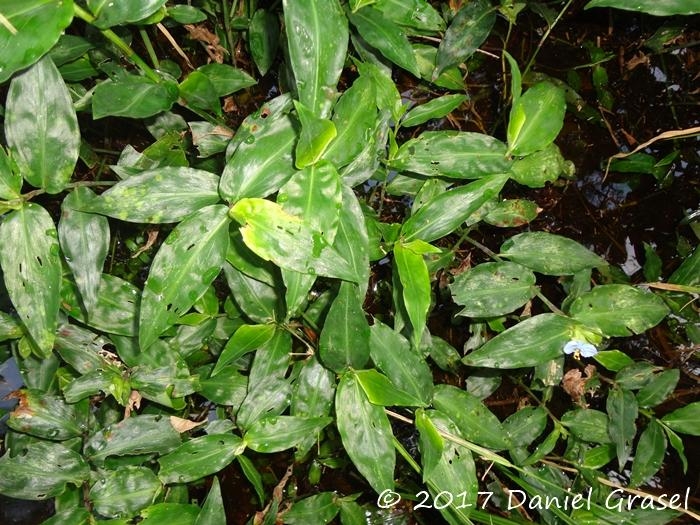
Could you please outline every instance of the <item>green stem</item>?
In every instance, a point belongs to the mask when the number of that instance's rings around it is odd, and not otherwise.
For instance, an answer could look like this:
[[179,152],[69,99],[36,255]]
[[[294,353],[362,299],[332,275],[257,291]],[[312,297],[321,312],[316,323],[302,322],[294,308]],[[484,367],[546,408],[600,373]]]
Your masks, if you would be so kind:
[[152,64],[154,68],[159,69],[160,66],[159,61],[154,49],[150,38],[147,32],[144,28],[140,28],[139,32]]
[[[79,187],[111,186],[117,184],[117,181],[78,181],[80,182],[70,183],[65,186],[65,189],[73,189]],[[21,196],[21,199],[26,202],[34,198],[35,197],[46,193],[46,190],[42,189],[37,189],[26,193]]]
[[566,314],[549,300],[541,291],[537,286],[535,292],[538,298],[543,301],[548,308],[554,313],[559,315],[566,316]]
[[[153,69],[145,63],[135,51],[115,33],[110,29],[100,29],[100,32],[123,53],[125,57],[136,65],[144,74],[148,78],[153,81],[158,83],[162,80]],[[83,20],[93,26],[96,18],[90,13],[76,4],[74,4],[74,12],[75,16]]]
[[[230,15],[231,11],[228,4],[229,0],[222,0],[221,4],[223,13],[224,28],[227,42],[227,46],[232,64],[235,66],[235,58],[234,45],[233,32],[231,26],[231,17]],[[237,0],[235,0],[233,8],[233,12],[235,12],[237,8]]]
[[489,248],[472,238],[467,235],[463,235],[463,240],[465,240],[478,248],[482,251],[487,255],[496,261],[501,262],[504,260],[498,256],[499,255],[494,252]]
[[534,62],[535,59],[551,32],[561,19],[566,11],[570,6],[573,0],[568,0],[553,22],[548,27],[544,34],[540,40],[533,54],[528,62],[526,67],[522,74],[523,79],[526,76]]

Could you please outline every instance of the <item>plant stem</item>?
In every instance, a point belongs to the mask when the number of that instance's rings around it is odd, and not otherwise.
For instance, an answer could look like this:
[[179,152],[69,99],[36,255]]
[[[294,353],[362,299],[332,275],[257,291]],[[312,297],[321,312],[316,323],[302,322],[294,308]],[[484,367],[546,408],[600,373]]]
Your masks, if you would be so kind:
[[541,291],[539,287],[535,287],[535,292],[538,298],[543,301],[548,308],[554,313],[559,315],[566,316],[566,314],[549,300]]
[[160,67],[158,58],[153,47],[151,40],[147,32],[144,28],[139,29],[139,33],[145,46],[152,64],[154,68],[158,69]]
[[526,67],[522,74],[523,79],[529,71],[534,62],[535,59],[551,32],[561,19],[566,11],[570,6],[573,0],[568,0],[551,25],[550,24],[540,40],[533,54],[529,60]]
[[[161,81],[161,77],[149,66],[141,58],[126,42],[110,29],[100,29],[100,32],[122,52],[126,58],[135,64],[144,74],[149,79],[157,83]],[[77,4],[74,4],[74,12],[75,16],[83,20],[89,24],[94,26],[95,17]]]
[[[227,46],[229,53],[231,62],[235,67],[235,58],[234,45],[233,32],[231,26],[231,10],[229,10],[229,0],[222,0],[221,2],[223,14],[224,27],[227,44]],[[235,0],[233,8],[233,12],[235,12],[237,8],[237,0]]]
[[472,238],[467,235],[463,235],[463,240],[465,240],[478,248],[482,251],[487,255],[496,261],[502,262],[502,258],[498,257],[500,256],[494,252],[489,248]]

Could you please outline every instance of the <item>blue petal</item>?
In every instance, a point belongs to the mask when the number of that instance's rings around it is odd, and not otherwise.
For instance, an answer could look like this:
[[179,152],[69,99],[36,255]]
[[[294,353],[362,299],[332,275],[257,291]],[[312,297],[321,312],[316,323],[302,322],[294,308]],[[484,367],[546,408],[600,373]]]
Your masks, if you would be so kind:
[[572,354],[578,352],[583,357],[591,357],[599,353],[595,346],[591,344],[584,341],[572,340],[567,343],[564,347],[564,354]]

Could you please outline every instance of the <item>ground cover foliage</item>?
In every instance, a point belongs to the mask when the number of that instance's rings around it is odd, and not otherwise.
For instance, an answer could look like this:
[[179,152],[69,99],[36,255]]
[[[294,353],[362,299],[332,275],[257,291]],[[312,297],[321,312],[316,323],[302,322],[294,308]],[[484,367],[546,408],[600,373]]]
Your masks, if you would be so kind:
[[[681,342],[698,348],[700,329],[695,301],[700,290],[700,250],[690,246],[669,273],[649,246],[642,283],[636,282],[578,241],[551,232],[522,229],[539,213],[535,201],[501,198],[503,187],[539,188],[576,174],[555,143],[568,112],[576,109],[575,88],[533,71],[503,50],[504,131],[502,136],[429,127],[467,102],[464,65],[475,57],[500,18],[515,26],[521,10],[538,9],[551,30],[571,3],[320,0],[274,2],[9,0],[0,4],[0,80],[4,88],[4,134],[0,157],[0,262],[5,290],[0,291],[0,361],[16,363],[24,385],[10,395],[19,402],[7,415],[0,467],[0,495],[37,501],[54,498],[55,512],[44,524],[108,523],[226,524],[221,473],[235,464],[256,500],[250,523],[367,523],[367,512],[423,506],[448,523],[666,523],[693,510],[647,487],[671,456],[687,468],[684,442],[700,433],[700,401],[663,409],[681,381],[681,370],[626,355],[615,344],[672,318]],[[116,155],[89,141],[87,130],[104,118],[111,126],[139,124],[152,134],[147,144],[121,146]],[[439,294],[447,289],[468,342],[456,349],[428,328]],[[625,151],[605,167],[663,178],[672,159]],[[589,8],[617,7],[663,16],[694,14],[694,2],[593,2]],[[528,393],[526,402],[500,419],[484,402],[506,380]],[[397,89],[398,72],[429,88],[430,97],[413,106]],[[504,240],[496,254],[472,237],[484,223],[505,229]],[[247,91],[272,71],[277,82],[260,104]],[[470,242],[490,259],[470,266],[457,253]],[[605,104],[605,70],[591,50],[593,80]],[[384,195],[402,196],[406,209],[388,216],[381,207]],[[329,483],[336,471],[357,479],[350,492]],[[270,480],[268,457],[289,466],[287,473]],[[369,308],[368,294],[384,293],[388,309]],[[116,237],[131,256],[115,263]],[[670,132],[660,139],[690,137],[697,129]],[[187,33],[203,62],[181,46]],[[156,35],[168,42],[172,58],[153,43]],[[308,490],[295,490],[291,478],[303,479]],[[234,127],[226,115],[241,116]]]

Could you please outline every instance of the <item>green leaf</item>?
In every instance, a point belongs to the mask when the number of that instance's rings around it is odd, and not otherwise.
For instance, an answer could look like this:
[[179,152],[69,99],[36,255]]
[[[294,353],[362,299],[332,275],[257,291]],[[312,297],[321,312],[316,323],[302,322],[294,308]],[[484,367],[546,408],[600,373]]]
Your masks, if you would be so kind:
[[374,64],[367,62],[357,63],[357,68],[361,75],[371,80],[374,87],[376,97],[375,102],[380,111],[386,110],[390,112],[393,119],[397,122],[405,111],[405,107],[402,102],[401,96],[396,85],[390,77],[390,73]]
[[454,231],[485,203],[495,197],[500,191],[507,180],[507,175],[493,175],[447,191],[431,199],[427,202],[402,225],[401,234],[405,241],[419,239],[428,242],[438,239]]
[[340,287],[328,313],[320,336],[318,352],[321,362],[328,368],[339,373],[349,367],[360,369],[366,364],[370,354],[369,342],[370,336],[370,330],[365,317],[361,302],[358,297],[355,284],[344,281],[340,283]]
[[0,261],[7,290],[12,303],[41,354],[45,357],[51,353],[54,341],[60,300],[61,265],[56,230],[52,219],[47,211],[37,204],[30,203],[20,209],[6,216],[0,225],[0,246],[13,248],[0,250]]
[[372,404],[368,401],[356,377],[351,373],[345,373],[340,380],[335,399],[336,423],[343,444],[354,465],[377,493],[394,488],[394,471],[396,458],[393,443],[393,436],[390,424],[383,408]]
[[232,434],[212,434],[195,438],[184,443],[168,454],[159,458],[158,461],[160,468],[158,475],[162,482],[166,484],[173,483],[187,483],[217,472],[225,467],[234,460],[236,456],[242,453],[245,446],[241,438]]
[[700,286],[700,245],[693,250],[692,254],[685,258],[681,265],[669,278],[669,283],[690,286]]
[[14,339],[18,339],[23,336],[22,326],[16,318],[4,312],[0,311],[0,342]]
[[121,467],[118,471],[109,471],[103,474],[90,488],[89,497],[95,511],[106,518],[130,517],[153,503],[163,489],[162,485],[154,473],[148,467],[131,466]]
[[688,434],[696,436],[700,436],[700,402],[695,402],[689,404],[670,413],[663,417],[661,421],[673,430],[677,432]]
[[77,118],[69,92],[53,62],[48,58],[43,58],[11,81],[7,98],[7,105],[5,118],[5,133],[12,158],[17,164],[23,177],[32,185],[53,194],[61,192],[70,180],[79,155],[80,139]]
[[142,348],[146,348],[155,341],[162,332],[174,324],[179,316],[185,313],[206,290],[220,272],[224,263],[229,241],[227,207],[219,205],[213,205],[201,209],[191,215],[176,227],[161,246],[152,263],[142,296],[139,326],[139,340]]
[[272,416],[256,420],[249,426],[244,436],[244,442],[251,449],[257,452],[266,453],[279,452],[297,446],[310,436],[316,437],[324,427],[333,420],[329,417]]
[[417,62],[413,50],[404,31],[390,19],[384,17],[382,12],[368,5],[348,15],[350,21],[365,41],[380,52],[387,59],[411,73],[416,77],[420,76]]
[[222,174],[219,189],[220,195],[231,203],[245,197],[264,197],[277,191],[295,172],[293,157],[294,148],[297,138],[297,132],[292,121],[284,112],[284,100],[273,99],[270,103],[263,105],[259,112],[248,117],[241,126],[236,136],[246,137],[236,148],[234,153],[228,160]]
[[433,406],[449,417],[459,430],[460,434],[467,440],[483,446],[499,450],[509,448],[511,444],[500,421],[477,397],[464,390],[448,385],[442,384],[436,386],[433,398]]
[[497,202],[489,208],[483,219],[485,223],[495,226],[505,228],[519,227],[529,223],[535,219],[540,211],[536,202],[524,199],[508,199]]
[[0,457],[0,493],[6,496],[19,499],[42,500],[57,496],[65,490],[67,482],[79,486],[90,477],[90,468],[81,455],[58,443],[43,441],[38,441],[24,445],[12,450],[13,454],[7,453]]
[[275,326],[271,324],[266,324],[262,325],[244,325],[240,326],[229,340],[220,355],[212,372],[212,377],[217,375],[227,365],[247,353],[259,348],[269,341],[273,336],[275,332]]
[[596,327],[607,337],[619,336],[623,337],[642,333],[662,321],[669,311],[663,300],[651,292],[645,292],[628,285],[612,284],[593,287],[591,291],[583,294],[573,302],[570,308],[570,313],[573,318],[590,327]]
[[384,375],[373,369],[363,370],[355,371],[355,375],[370,402],[376,405],[385,406],[426,406],[426,403],[397,387]]
[[575,167],[573,163],[564,159],[557,145],[552,143],[543,149],[533,153],[524,158],[515,159],[511,167],[510,175],[517,183],[533,188],[540,188],[545,186],[547,182],[552,182],[561,176],[572,178],[575,173]]
[[504,430],[513,447],[527,447],[534,443],[546,428],[548,419],[546,411],[541,407],[524,407],[509,416],[503,423]]
[[439,32],[445,30],[445,23],[438,11],[434,8],[425,0],[378,0],[375,4],[376,9],[382,12],[383,16],[409,31],[418,33],[418,34]]
[[659,373],[637,393],[637,401],[640,407],[653,407],[659,405],[669,397],[675,389],[680,377],[680,371],[677,369],[670,369]]
[[323,154],[323,158],[330,161],[338,168],[345,166],[358,156],[366,145],[377,125],[377,114],[375,88],[371,79],[365,75],[357,78],[351,87],[342,94],[335,106],[332,120],[337,131],[337,135]]
[[197,68],[197,71],[205,75],[209,80],[213,86],[217,97],[223,97],[241,90],[256,84],[257,82],[254,78],[244,71],[226,64],[212,63]]
[[3,0],[2,15],[5,21],[0,28],[0,85],[8,79],[16,72],[34,63],[54,46],[63,32],[70,24],[73,18],[74,5],[72,0],[57,2],[53,0]]
[[599,351],[594,357],[594,359],[610,371],[617,372],[629,365],[634,363],[634,360],[619,350],[610,350],[608,351]]
[[262,9],[257,9],[251,18],[248,29],[248,43],[251,55],[256,66],[262,77],[268,72],[274,61],[279,44],[279,35],[280,31],[278,17],[268,10]]
[[78,423],[74,406],[65,403],[63,399],[57,396],[49,395],[40,390],[28,389],[22,389],[14,392],[9,396],[19,399],[19,404],[7,420],[7,426],[17,431],[50,440],[63,441],[81,435],[84,430]]
[[91,312],[98,302],[98,292],[101,282],[102,269],[110,244],[110,231],[107,219],[98,215],[76,211],[81,204],[95,197],[94,193],[86,187],[78,187],[64,199],[61,207],[62,211],[58,226],[58,238],[65,260],[72,272],[83,303],[87,311]]
[[591,0],[585,5],[585,9],[600,7],[607,7],[639,12],[657,16],[690,15],[700,13],[700,4],[695,0],[682,2],[651,0],[641,0],[637,1],[629,0]]
[[179,434],[173,427],[168,417],[161,415],[134,415],[117,423],[107,425],[87,440],[84,449],[84,453],[87,458],[98,465],[102,464],[108,456],[138,455],[143,454],[166,453],[179,446],[181,442]]
[[200,509],[197,505],[180,503],[169,503],[159,503],[149,506],[141,512],[140,517],[144,519],[138,522],[143,525],[194,525],[200,513]]
[[328,415],[332,406],[335,389],[335,375],[321,364],[315,356],[303,362],[301,370],[294,384],[293,394],[291,402],[291,414],[295,416],[314,417],[320,417]]
[[221,115],[221,107],[218,94],[215,86],[208,76],[200,71],[193,71],[178,85],[180,103],[191,108],[210,111],[218,115]]
[[349,265],[324,238],[323,234],[298,217],[285,212],[280,205],[263,199],[253,198],[246,198],[238,201],[229,211],[229,215],[241,225],[240,231],[247,246],[260,257],[266,260],[270,260],[280,267],[302,273],[313,274],[353,281],[357,281],[357,276]]
[[167,15],[180,24],[194,24],[206,20],[207,14],[191,5],[181,4],[177,5],[169,6],[167,8]]
[[138,315],[141,298],[141,291],[129,282],[118,277],[101,273],[97,293],[97,300],[86,317],[79,301],[77,291],[72,282],[64,281],[61,293],[61,306],[72,317],[96,329],[109,333],[128,336],[136,336],[138,332]]
[[82,211],[95,212],[129,222],[144,223],[161,223],[178,222],[200,209],[220,201],[217,189],[219,177],[206,171],[183,167],[161,167],[134,175],[114,185],[95,199],[85,200],[77,207]]
[[433,79],[433,74],[435,70],[435,63],[438,50],[434,47],[422,44],[413,44],[413,46],[422,79],[449,90],[462,91],[466,89],[462,71],[456,66],[448,68],[442,73]]
[[460,179],[475,179],[490,175],[504,173],[509,171],[510,163],[506,156],[506,145],[493,137],[479,133],[452,131],[425,131],[417,137],[402,144],[395,156],[388,161],[388,166],[398,171],[407,171],[429,176],[446,177]]
[[[423,481],[430,477],[433,471],[439,463],[445,447],[445,443],[444,439],[424,409],[420,408],[415,411],[415,424],[416,428],[419,432],[419,444],[423,469]],[[455,434],[459,434],[458,429]]]
[[301,123],[301,128],[298,141],[295,150],[295,166],[299,169],[303,169],[316,163],[322,156],[328,146],[336,136],[337,132],[334,123],[328,119],[316,117],[315,114],[298,101],[294,101],[294,105]]
[[507,314],[522,306],[536,294],[535,275],[528,269],[515,263],[507,262],[493,262],[480,264],[456,276],[450,287],[454,302],[465,307],[457,314],[470,317],[495,317]]
[[504,49],[503,55],[507,60],[509,64],[511,73],[511,104],[516,106],[522,93],[522,75],[516,60],[506,51]]
[[204,379],[200,377],[198,391],[207,399],[221,405],[227,405],[232,406],[237,409],[247,395],[248,385],[247,377],[239,373],[234,365],[224,367],[216,376]]
[[519,323],[496,336],[477,349],[464,357],[463,361],[466,365],[502,369],[507,369],[534,366],[551,360],[563,355],[563,346],[572,339],[574,329],[579,325],[569,318],[553,314],[540,314]]
[[248,393],[241,406],[238,412],[236,423],[241,429],[246,429],[260,419],[270,416],[279,415],[288,408],[291,396],[291,387],[289,381],[270,375],[255,383],[249,383],[249,388]]
[[194,525],[221,525],[226,523],[226,515],[218,478],[214,476],[211,487],[197,518]]
[[4,148],[0,145],[0,199],[11,200],[16,199],[20,197],[23,180],[18,168],[6,152]]
[[235,303],[237,308],[253,321],[259,323],[266,323],[278,319],[284,319],[284,299],[281,294],[282,284],[276,287],[248,276],[227,262],[224,265],[224,273],[231,292],[231,298]]
[[631,363],[620,370],[615,377],[615,383],[622,388],[629,390],[634,390],[642,388],[646,385],[654,378],[654,373],[659,369],[650,363],[642,361],[632,361]]
[[646,428],[642,433],[637,444],[634,460],[632,466],[630,478],[630,487],[637,487],[643,484],[659,471],[662,465],[667,446],[667,441],[662,427],[656,419],[651,419]]
[[334,100],[334,93],[343,68],[346,56],[349,34],[346,19],[338,0],[310,0],[303,2],[283,0],[284,17],[290,61],[296,82],[296,88],[299,101],[320,118],[328,117]]
[[582,441],[603,444],[612,443],[608,430],[609,422],[608,416],[604,413],[597,410],[589,409],[577,409],[565,413],[561,419],[561,423],[570,430],[573,435]]
[[97,19],[92,24],[101,29],[106,29],[113,26],[138,22],[147,18],[155,13],[165,4],[167,0],[122,0],[115,2],[104,0],[87,0],[87,4],[90,9]]
[[432,373],[428,365],[416,349],[412,348],[407,340],[401,335],[376,319],[370,330],[370,353],[372,360],[381,371],[390,379],[394,386],[404,391],[413,397],[422,401],[422,404],[428,404],[432,398],[433,390]]
[[583,269],[601,267],[607,264],[603,259],[578,243],[568,238],[546,232],[525,232],[514,236],[504,242],[501,246],[499,255],[545,275],[572,275]]
[[609,436],[616,447],[617,456],[619,467],[622,470],[630,455],[633,440],[636,434],[636,421],[638,413],[638,407],[636,399],[634,395],[631,391],[620,388],[613,388],[608,395],[606,403],[606,408],[609,420],[608,429]]
[[177,85],[170,82],[162,82],[158,83],[146,78],[133,75],[129,75],[115,80],[106,80],[95,87],[92,98],[92,112],[94,120],[110,116],[116,116],[134,118],[146,118],[170,109],[177,99],[178,95]]
[[476,0],[463,5],[446,30],[444,37],[440,43],[436,60],[436,68],[433,74],[433,81],[449,67],[459,65],[472,55],[485,40],[490,33],[496,19],[496,11],[488,0]]
[[[339,211],[342,205],[341,182],[340,177],[333,165],[326,161],[321,161],[296,173],[278,192],[277,202],[281,205],[284,211],[303,219],[316,230],[321,232],[324,237],[329,243],[333,243],[337,230],[339,218]],[[291,317],[297,315],[314,283],[317,276],[282,269],[282,275],[286,288],[287,313]]]
[[427,315],[431,302],[431,295],[430,276],[423,256],[422,243],[417,240],[407,243],[398,243],[394,245],[394,259],[401,283],[403,302],[412,326],[412,345],[417,348],[419,344],[426,325]]
[[525,156],[543,149],[554,141],[562,128],[566,106],[565,94],[563,89],[548,82],[537,83],[525,92],[512,107],[507,132],[509,154],[520,156]]
[[283,514],[284,523],[288,525],[323,525],[331,522],[338,513],[340,509],[336,500],[338,496],[333,492],[322,492],[295,502],[289,510]]
[[432,119],[442,118],[461,105],[464,101],[468,100],[468,96],[460,94],[450,94],[432,99],[427,103],[416,106],[406,113],[401,122],[402,127],[413,127],[424,123]]

